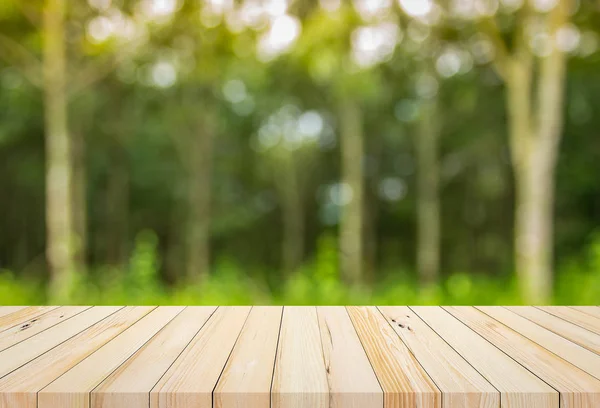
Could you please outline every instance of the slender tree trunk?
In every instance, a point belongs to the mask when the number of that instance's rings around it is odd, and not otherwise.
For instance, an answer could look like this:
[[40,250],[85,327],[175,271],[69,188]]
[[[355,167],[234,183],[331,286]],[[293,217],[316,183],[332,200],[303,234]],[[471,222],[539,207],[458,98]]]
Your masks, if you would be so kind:
[[285,166],[288,168],[280,170],[285,173],[281,175],[279,189],[281,193],[282,205],[283,236],[282,249],[282,266],[284,274],[284,279],[290,276],[301,266],[304,254],[304,213],[301,188],[296,171],[296,166],[301,165],[294,162],[293,157],[288,157]]
[[[365,201],[363,206],[364,228],[363,232],[364,240],[364,249],[365,269],[363,274],[364,278],[364,283],[371,286],[376,282],[378,269],[378,234],[379,206],[378,193],[377,189],[365,188]],[[380,164],[384,146],[382,138],[374,138],[367,142],[365,140],[365,148],[374,158],[373,163],[370,163],[372,172],[369,176],[376,181],[381,174]]]
[[50,292],[53,297],[59,299],[67,295],[71,283],[74,266],[74,256],[73,245],[74,229],[71,194],[72,171],[67,113],[65,34],[65,0],[47,0],[44,9],[44,47],[43,51],[44,97],[46,144],[46,212],[47,234],[47,257],[51,278]]
[[[553,233],[554,175],[563,123],[563,112],[564,88],[566,73],[566,55],[555,47],[549,55],[539,59],[539,72],[537,80],[537,99],[534,104],[532,81],[533,64],[525,58],[515,58],[511,63],[507,78],[508,104],[511,138],[511,148],[516,188],[515,238],[515,265],[519,279],[523,300],[537,304],[549,302],[552,295],[553,275],[552,271],[553,259]],[[565,24],[568,18],[568,1],[562,0],[548,16],[549,33],[553,33]]]
[[77,272],[82,272],[86,269],[87,249],[87,211],[86,188],[86,157],[85,148],[84,131],[80,125],[80,129],[72,133],[72,164],[73,162],[72,188],[71,192],[72,196],[74,231],[75,234],[74,251]]
[[129,253],[128,243],[129,229],[128,231],[129,219],[129,191],[130,185],[129,174],[128,157],[122,142],[115,141],[111,161],[111,170],[108,175],[108,179],[106,191],[106,222],[107,231],[106,236],[106,264],[123,268],[127,265]]
[[438,150],[439,128],[437,106],[437,98],[424,103],[416,140],[417,176],[417,266],[420,282],[423,287],[438,283],[439,279],[440,257],[440,215]]
[[191,138],[191,143],[188,160],[189,170],[188,178],[189,182],[188,191],[188,215],[187,250],[187,279],[191,282],[201,281],[208,277],[210,269],[210,229],[211,207],[212,161],[213,130],[209,123],[198,134]]
[[543,165],[533,162],[537,160],[532,158],[527,168],[516,170],[516,208],[515,219],[516,269],[519,276],[522,296],[525,301],[538,304],[549,302],[552,291],[552,252],[553,192],[554,186],[552,166]]
[[181,283],[183,274],[186,270],[187,260],[185,254],[186,249],[185,244],[187,238],[186,235],[181,233],[185,229],[187,213],[186,214],[187,202],[177,201],[172,204],[169,213],[169,220],[167,236],[165,260],[165,276],[168,283],[173,285]]
[[339,109],[342,181],[345,189],[350,191],[349,201],[341,207],[340,232],[340,261],[341,275],[349,285],[356,286],[362,281],[363,259],[363,178],[363,124],[361,108],[355,101],[347,99],[340,102]]

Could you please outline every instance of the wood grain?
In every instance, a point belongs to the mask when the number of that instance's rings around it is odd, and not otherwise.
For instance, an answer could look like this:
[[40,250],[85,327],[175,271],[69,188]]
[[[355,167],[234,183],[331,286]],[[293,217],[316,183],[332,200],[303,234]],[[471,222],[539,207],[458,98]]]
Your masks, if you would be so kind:
[[566,307],[561,307],[552,306],[548,307],[539,307],[539,309],[584,328],[597,334],[600,334],[600,319],[572,308]]
[[223,369],[249,313],[251,307],[220,307],[212,316],[189,345],[173,364],[150,393],[150,408],[212,408],[212,393]]
[[0,351],[12,346],[64,321],[90,308],[89,306],[66,306],[57,308],[38,316],[31,318],[21,324],[12,327],[0,333]]
[[516,361],[532,372],[560,393],[560,406],[564,408],[592,408],[600,406],[600,381],[577,367],[569,363],[530,340],[473,307],[446,307],[448,311],[458,319],[485,338]]
[[0,380],[0,408],[37,408],[37,393],[46,386],[72,368],[99,348],[111,340],[151,311],[154,307],[139,306],[141,307],[126,307],[121,309],[95,324],[84,331],[15,371]]
[[273,381],[271,398],[273,408],[324,408],[329,406],[329,390],[320,337],[317,313],[315,307],[285,307],[283,315]]
[[441,408],[441,392],[394,330],[375,307],[347,307],[348,311],[363,346],[384,392],[384,407],[393,407]]
[[501,393],[502,408],[559,408],[559,394],[552,388],[508,356],[444,310],[439,307],[410,307],[414,312],[422,319],[472,366],[480,373]]
[[118,311],[121,307],[96,307],[85,311],[62,324],[53,327],[27,340],[17,344],[12,347],[0,352],[0,378],[1,378],[39,356],[49,350],[55,347],[101,320]]
[[0,306],[0,317],[9,315],[10,314],[17,312],[20,310],[27,308],[27,306]]
[[500,408],[500,394],[489,382],[470,365],[408,307],[404,306],[396,307],[378,307],[388,322],[408,347],[412,353],[442,392],[442,406],[456,408]]
[[379,383],[346,309],[340,305],[336,307],[319,307],[317,311],[326,372],[329,386],[330,408],[383,408],[383,392]]
[[283,309],[283,307],[264,307],[254,307],[251,311],[214,392],[214,408],[270,408],[270,393]]
[[597,378],[600,378],[600,356],[540,326],[533,324],[528,320],[516,314],[505,308],[499,307],[478,307],[478,309],[524,336],[590,374]]
[[5,324],[0,332],[0,408],[347,408],[600,408],[600,335],[592,331],[597,323],[597,308],[565,307],[536,308],[532,307],[229,307],[121,307],[60,306],[56,307],[0,307],[0,320]]
[[165,307],[157,308],[145,316],[119,335],[43,389],[38,394],[38,408],[90,408],[90,392],[97,386],[110,374],[132,355],[170,321],[183,310],[183,307]]
[[98,386],[92,393],[92,408],[148,408],[150,404],[150,392],[153,388],[214,312],[217,307],[188,307],[169,323],[153,338]]
[[8,329],[16,325],[21,325],[19,324],[27,325],[27,320],[33,319],[56,308],[56,306],[31,306],[0,317],[0,332]]
[[581,312],[597,318],[600,318],[600,309],[599,307],[591,306],[571,306],[571,308]]
[[529,306],[506,306],[507,309],[563,337],[590,350],[600,354],[600,336],[579,326],[536,308]]

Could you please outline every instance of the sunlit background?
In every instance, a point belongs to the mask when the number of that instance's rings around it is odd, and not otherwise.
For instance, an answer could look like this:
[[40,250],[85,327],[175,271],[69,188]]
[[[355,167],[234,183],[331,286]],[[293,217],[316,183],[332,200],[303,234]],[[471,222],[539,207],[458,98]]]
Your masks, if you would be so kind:
[[600,0],[73,0],[1,0],[0,5],[0,304],[75,303],[296,304],[599,303],[600,291]]

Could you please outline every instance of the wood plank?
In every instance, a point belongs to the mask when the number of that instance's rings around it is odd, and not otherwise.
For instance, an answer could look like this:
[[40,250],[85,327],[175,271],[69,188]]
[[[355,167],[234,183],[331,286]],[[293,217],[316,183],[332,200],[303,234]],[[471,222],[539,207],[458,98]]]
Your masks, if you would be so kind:
[[[0,380],[0,408],[37,408],[37,393],[47,385],[59,377],[129,327],[153,310],[155,307],[140,306],[138,307],[126,307],[109,316],[51,350]],[[68,326],[69,322],[65,322],[59,326]]]
[[529,320],[516,314],[505,308],[499,307],[478,307],[478,309],[536,343],[597,378],[600,379],[600,356],[540,326],[534,324]]
[[375,307],[348,307],[348,312],[368,357],[384,392],[384,407],[396,407],[441,408],[441,396],[438,388],[383,316]]
[[473,307],[447,307],[446,310],[529,370],[534,373],[560,393],[561,408],[592,408],[600,406],[600,381],[579,368],[564,360],[542,347]]
[[547,308],[555,314],[533,307],[255,307],[187,307],[71,307],[41,308],[20,308],[9,313],[11,326],[0,332],[0,408],[285,408],[324,407],[375,408],[383,407],[437,408],[600,408],[600,336],[578,325],[596,321],[595,310],[577,307]]
[[388,322],[404,342],[435,383],[442,393],[442,406],[456,408],[500,408],[500,393],[479,373],[408,307],[403,306],[395,307],[378,307]]
[[156,308],[119,335],[43,389],[38,394],[38,408],[90,408],[90,392],[97,386],[109,375],[137,351],[159,331],[185,308],[180,306],[165,306]]
[[531,306],[506,306],[507,309],[531,321],[536,324],[545,328],[583,347],[600,354],[600,336],[590,331],[570,322]]
[[502,408],[559,408],[559,396],[556,391],[465,325],[444,310],[439,307],[410,307],[414,312],[422,319],[472,366],[488,380],[501,394]]
[[212,393],[250,311],[251,307],[220,307],[211,317],[206,324],[152,390],[150,396],[150,408],[212,408]]
[[0,332],[4,331],[17,325],[23,324],[27,324],[28,320],[34,319],[56,308],[56,306],[31,306],[17,311],[4,316],[0,316]]
[[40,316],[30,319],[23,324],[15,326],[0,333],[0,351],[1,351],[48,329],[90,308],[89,306],[66,306],[57,308]]
[[92,408],[148,408],[150,404],[150,392],[164,374],[197,334],[216,309],[216,307],[188,307],[166,325],[163,329],[132,357],[122,365],[91,393]]
[[597,334],[600,334],[600,318],[596,318],[569,307],[552,306],[546,307],[539,307],[539,309],[565,320],[584,328]]
[[17,312],[20,310],[27,308],[27,306],[0,306],[0,317],[9,315],[10,314]]
[[272,307],[264,306],[252,308],[244,327],[221,376],[214,392],[214,408],[270,408],[270,393],[283,309],[283,307]]
[[279,343],[275,365],[271,398],[272,408],[301,408],[306,407],[323,408],[328,407],[329,399],[327,378],[320,337],[317,313],[315,307],[284,307]]
[[383,392],[376,376],[345,307],[339,306],[317,308],[323,353],[329,388],[330,401],[329,406],[333,408],[383,408]]
[[96,307],[85,311],[63,323],[53,327],[41,333],[0,352],[0,378],[1,378],[51,349],[55,347],[101,320],[118,311],[122,307]]
[[600,318],[600,309],[599,307],[591,306],[572,306],[570,307],[581,312],[597,318]]

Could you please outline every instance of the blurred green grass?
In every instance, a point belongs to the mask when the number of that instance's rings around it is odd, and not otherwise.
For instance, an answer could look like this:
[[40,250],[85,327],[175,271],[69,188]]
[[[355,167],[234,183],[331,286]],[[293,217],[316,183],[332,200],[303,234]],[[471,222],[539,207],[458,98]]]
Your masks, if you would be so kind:
[[[138,236],[127,270],[104,268],[77,274],[79,280],[71,283],[68,295],[60,299],[48,298],[45,281],[33,278],[19,278],[9,270],[0,270],[0,305],[27,304],[92,304],[171,305],[175,304],[196,305],[314,305],[367,304],[389,305],[406,304],[416,305],[473,304],[523,304],[514,278],[494,278],[484,274],[476,275],[458,272],[450,274],[439,285],[420,288],[410,271],[384,271],[385,280],[373,285],[363,285],[357,288],[349,288],[339,279],[336,241],[332,239],[321,239],[315,258],[284,283],[262,280],[257,276],[277,276],[278,271],[257,271],[249,270],[227,258],[217,260],[209,278],[201,283],[170,286],[161,280],[156,236],[147,230]],[[579,257],[566,260],[557,268],[553,304],[587,305],[600,303],[600,234],[595,234]]]

